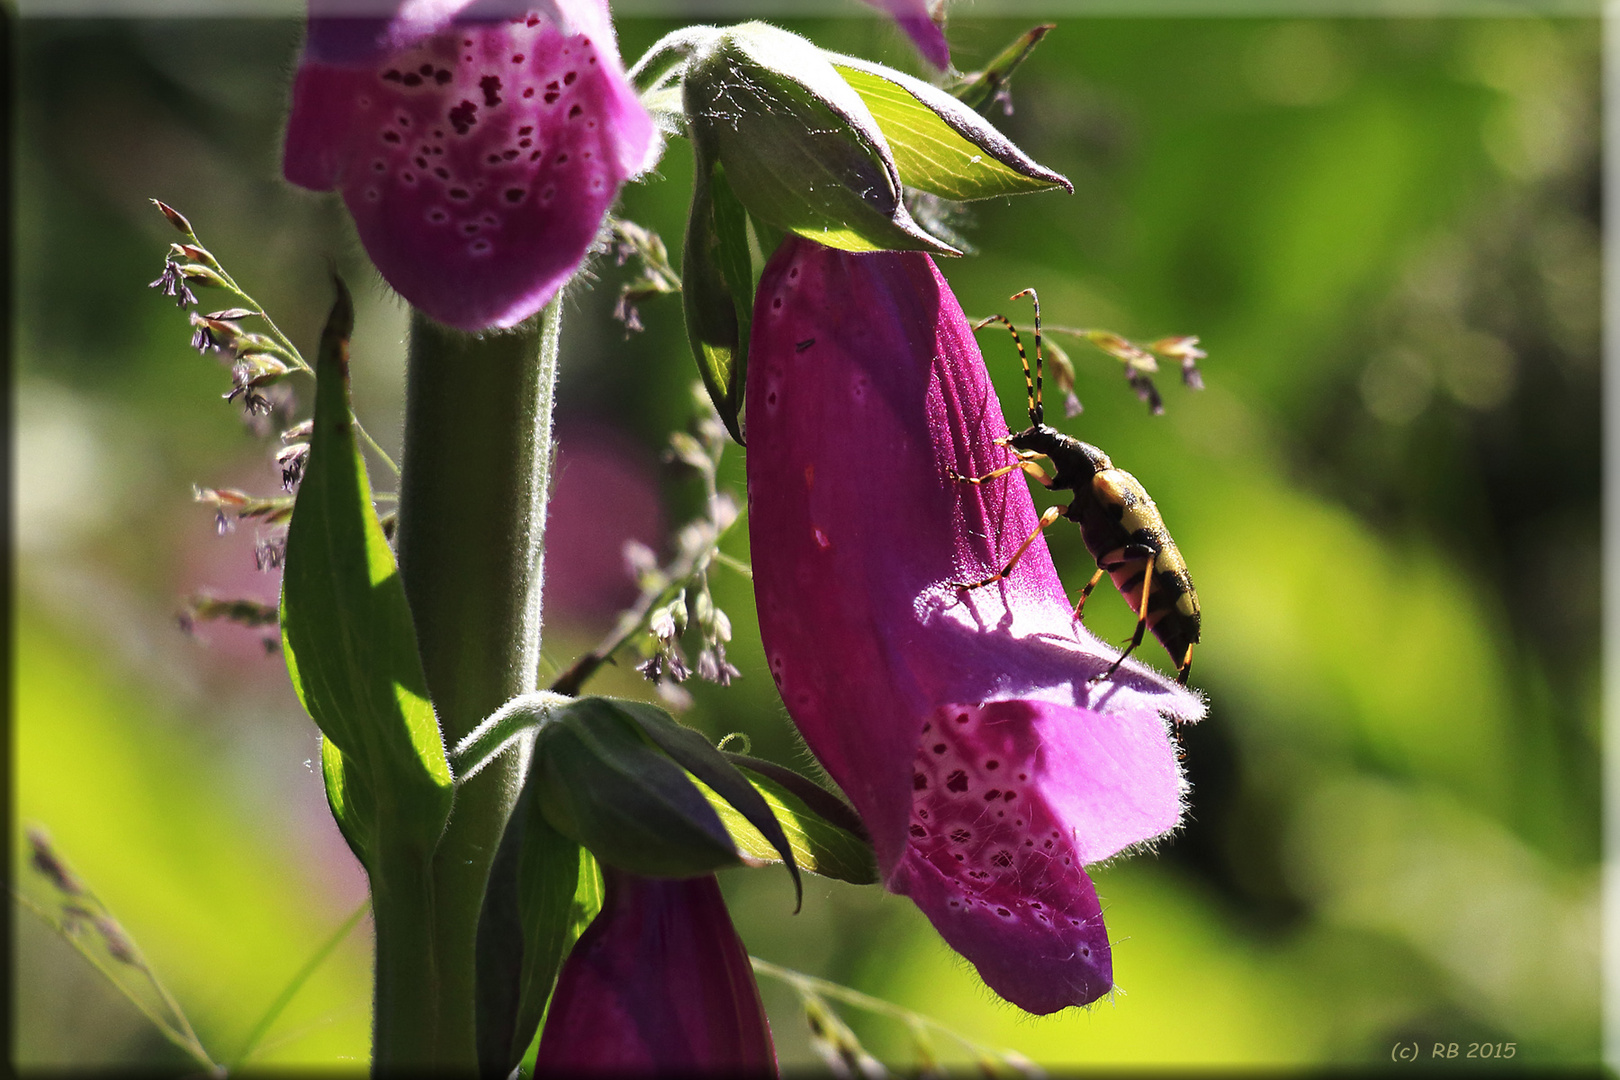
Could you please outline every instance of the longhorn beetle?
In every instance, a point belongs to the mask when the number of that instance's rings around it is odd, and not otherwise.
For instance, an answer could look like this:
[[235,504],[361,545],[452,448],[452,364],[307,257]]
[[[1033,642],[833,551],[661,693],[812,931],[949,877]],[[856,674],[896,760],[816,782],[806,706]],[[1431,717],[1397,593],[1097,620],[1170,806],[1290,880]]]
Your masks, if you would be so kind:
[[[1088,597],[1105,572],[1138,616],[1131,643],[1099,679],[1110,677],[1151,628],[1178,666],[1178,683],[1187,683],[1192,652],[1200,637],[1200,612],[1196,593],[1184,562],[1152,499],[1137,478],[1115,466],[1103,451],[1043,424],[1040,306],[1034,288],[1014,294],[1012,301],[1027,295],[1034,302],[1036,361],[1033,378],[1019,331],[1007,317],[995,314],[973,326],[976,331],[994,322],[1004,323],[1012,334],[1024,372],[1030,427],[996,441],[1011,448],[1017,460],[978,478],[950,472],[951,479],[978,485],[1020,469],[1049,489],[1073,492],[1073,502],[1044,511],[1034,532],[1022,542],[1002,569],[984,580],[956,585],[965,591],[987,586],[1006,577],[1042,531],[1063,516],[1076,523],[1098,569],[1081,592],[1073,616],[1079,620]],[[1050,475],[1039,461],[1046,457],[1054,468]]]

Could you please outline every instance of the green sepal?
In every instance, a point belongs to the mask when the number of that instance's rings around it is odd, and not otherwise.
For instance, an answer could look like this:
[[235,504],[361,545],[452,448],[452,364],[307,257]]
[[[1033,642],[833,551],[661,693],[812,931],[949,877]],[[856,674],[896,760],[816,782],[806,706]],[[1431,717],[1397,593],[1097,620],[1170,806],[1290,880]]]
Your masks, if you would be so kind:
[[950,88],[951,94],[976,111],[984,114],[1005,93],[1013,73],[1024,62],[1047,33],[1056,28],[1054,24],[1040,24],[1023,33],[996,56],[981,71],[966,74],[960,83]]
[[704,384],[715,407],[733,438],[744,445],[741,421],[754,290],[746,211],[727,181],[724,167],[701,142],[694,142],[697,158],[692,205],[682,259],[682,294],[688,338]]
[[602,904],[600,874],[590,854],[551,827],[540,810],[534,786],[529,783],[519,795],[493,861],[478,924],[476,943],[476,1041],[480,1075],[507,1076],[519,1064],[538,1029],[565,956]]
[[622,707],[627,703],[589,696],[553,713],[536,738],[530,784],[538,784],[540,804],[549,823],[611,866],[647,877],[683,878],[705,873],[741,862],[734,843],[712,807],[681,767],[651,742]]
[[[316,367],[317,388],[309,456],[289,527],[280,608],[284,655],[292,683],[304,707],[341,756],[344,782],[339,792],[347,817],[344,834],[373,856],[380,833],[419,852],[431,852],[443,830],[453,800],[452,779],[418,653],[414,628],[396,563],[373,506],[370,485],[353,433],[348,388],[348,341],[353,325],[353,308],[347,289],[337,280],[337,298],[322,336]],[[346,794],[356,773],[363,777],[370,799],[350,801]]]
[[949,199],[963,201],[1029,193],[1058,188],[1073,192],[1067,178],[1033,161],[975,110],[947,92],[891,68],[852,57],[828,54],[828,59],[869,108],[887,140],[903,184]]
[[646,703],[625,701],[618,703],[654,744],[722,800],[724,810],[716,807],[736,843],[737,832],[727,819],[740,817],[748,827],[748,832],[763,839],[786,866],[794,883],[796,898],[795,912],[802,904],[802,882],[794,847],[768,800],[732,762],[700,733],[679,724],[660,708]]
[[883,133],[868,107],[817,47],[801,37],[762,23],[752,22],[729,28],[695,46],[683,72],[683,96],[690,135],[700,151],[721,161],[733,191],[751,213],[781,228],[844,251],[920,250],[948,256],[961,252],[926,232],[911,218],[902,201],[900,176]]
[[[812,873],[860,885],[880,881],[875,853],[860,818],[843,801],[813,781],[779,765],[737,755],[726,755],[765,800],[784,830],[798,864]],[[718,797],[711,799],[744,857],[757,861],[772,861],[772,845]]]

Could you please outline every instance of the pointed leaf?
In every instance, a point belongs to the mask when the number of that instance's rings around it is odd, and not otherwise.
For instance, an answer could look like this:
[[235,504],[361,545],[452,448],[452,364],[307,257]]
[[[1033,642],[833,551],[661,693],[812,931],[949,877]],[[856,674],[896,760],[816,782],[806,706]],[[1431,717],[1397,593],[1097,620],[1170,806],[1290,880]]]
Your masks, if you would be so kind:
[[797,902],[802,904],[802,883],[791,844],[768,802],[707,738],[695,730],[682,726],[661,709],[647,703],[625,701],[617,703],[640,727],[642,732],[677,763],[718,795],[768,841],[787,867],[794,882]]
[[348,391],[348,341],[354,314],[346,288],[338,281],[338,297],[321,339],[311,449],[289,529],[281,601],[283,643],[289,674],[305,708],[351,769],[366,774],[381,825],[414,845],[430,849],[442,831],[452,800],[451,778],[438,725],[430,703],[411,618],[396,564],[373,507],[370,485],[353,433]]
[[538,777],[540,803],[550,824],[612,866],[648,877],[689,877],[739,862],[734,843],[713,809],[682,768],[651,743],[621,707],[628,703],[585,697],[555,712],[535,743],[533,771]]
[[519,1063],[536,1032],[567,949],[577,935],[575,910],[583,853],[578,844],[555,831],[544,819],[532,784],[527,784],[516,803],[493,862],[478,925],[476,944],[476,1036],[480,1073],[505,1077]]
[[729,432],[739,444],[744,443],[740,417],[745,381],[747,343],[752,312],[754,280],[747,231],[747,214],[726,180],[724,168],[718,161],[706,158],[700,146],[694,194],[682,262],[682,292],[689,340],[706,389]]
[[951,200],[963,201],[1061,188],[1072,193],[1073,187],[1065,177],[1034,162],[976,111],[946,92],[900,72],[853,57],[829,55],[836,69],[865,102],[885,135],[904,184]]
[[[804,869],[822,876],[859,884],[870,884],[880,880],[875,854],[869,841],[820,815],[793,791],[769,777],[746,768],[738,770],[765,801],[784,830],[796,863]],[[759,831],[720,796],[714,793],[710,799],[744,858],[761,862],[776,862],[781,857]]]
[[330,809],[350,849],[363,866],[371,868],[375,843],[376,811],[374,801],[363,773],[351,768],[336,745],[323,735],[321,739],[321,768]]

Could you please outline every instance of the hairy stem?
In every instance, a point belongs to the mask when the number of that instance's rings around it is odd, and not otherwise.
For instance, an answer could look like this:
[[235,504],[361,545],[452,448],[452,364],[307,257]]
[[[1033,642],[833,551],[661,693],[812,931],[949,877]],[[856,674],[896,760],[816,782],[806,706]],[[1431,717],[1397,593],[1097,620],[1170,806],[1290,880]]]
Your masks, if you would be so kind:
[[[452,331],[415,312],[410,331],[407,413],[397,532],[400,571],[416,627],[423,665],[446,745],[453,746],[507,701],[535,689],[540,647],[543,534],[551,465],[551,418],[560,318],[560,303],[555,299],[538,317],[513,332],[474,336]],[[437,1033],[432,1056],[419,1063],[475,1068],[473,963],[477,921],[488,871],[526,767],[526,745],[510,748],[458,788],[454,811],[431,865],[435,985],[420,991],[436,999]]]

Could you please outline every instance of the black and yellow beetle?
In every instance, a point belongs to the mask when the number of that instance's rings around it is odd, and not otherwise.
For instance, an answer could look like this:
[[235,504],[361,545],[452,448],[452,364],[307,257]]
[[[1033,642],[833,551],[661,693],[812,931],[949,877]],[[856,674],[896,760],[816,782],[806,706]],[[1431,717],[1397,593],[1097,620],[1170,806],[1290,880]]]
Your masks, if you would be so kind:
[[[1131,643],[1099,679],[1111,676],[1151,629],[1178,665],[1178,683],[1187,682],[1193,648],[1200,640],[1200,612],[1196,592],[1184,562],[1151,497],[1135,476],[1115,467],[1103,451],[1044,424],[1041,385],[1041,338],[1039,301],[1034,289],[1026,289],[1010,298],[1032,297],[1035,311],[1036,366],[1033,377],[1017,328],[1005,316],[995,315],[975,325],[976,330],[999,320],[1011,330],[1025,375],[1030,427],[998,441],[1014,450],[1015,462],[978,478],[951,473],[952,480],[980,484],[1020,469],[1049,489],[1071,491],[1075,499],[1066,506],[1052,506],[1043,513],[1035,531],[1022,542],[1000,572],[979,582],[957,583],[962,590],[984,587],[1004,578],[1043,530],[1063,516],[1076,523],[1098,569],[1081,592],[1075,611],[1077,619],[1096,584],[1106,572],[1138,617]],[[1055,470],[1050,475],[1038,461],[1046,457]]]

